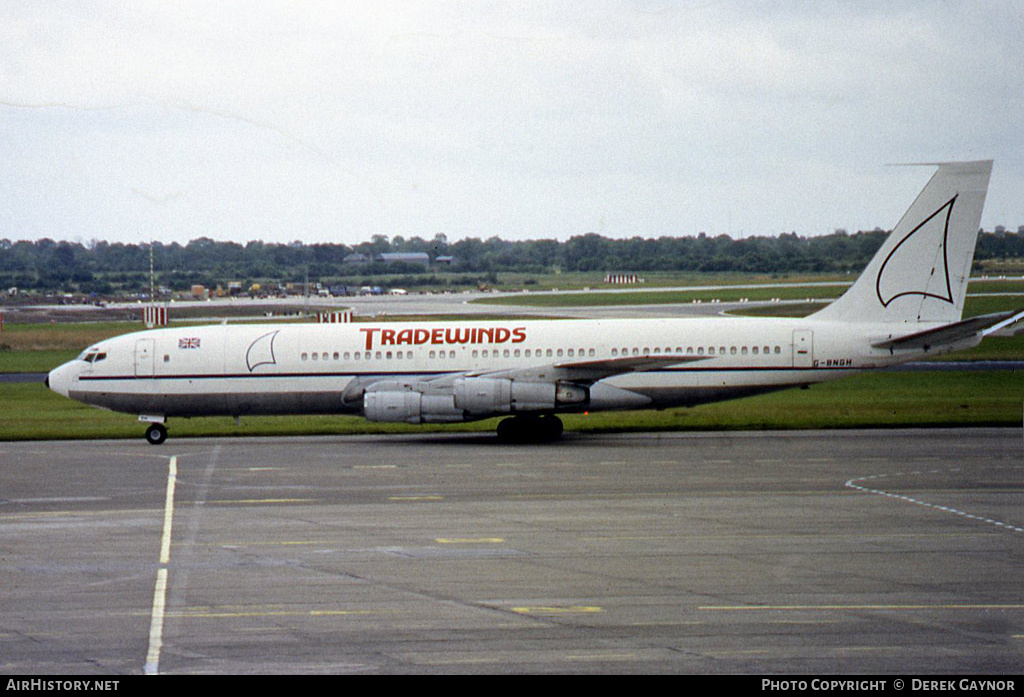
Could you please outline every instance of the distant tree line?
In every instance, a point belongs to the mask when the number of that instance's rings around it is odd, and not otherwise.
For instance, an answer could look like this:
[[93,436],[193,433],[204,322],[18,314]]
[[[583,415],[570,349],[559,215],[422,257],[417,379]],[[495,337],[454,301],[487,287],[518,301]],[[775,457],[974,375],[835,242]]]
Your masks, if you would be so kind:
[[[407,278],[410,284],[430,282],[438,273],[457,272],[469,279],[493,280],[501,272],[540,274],[552,272],[651,272],[674,271],[763,273],[854,272],[863,268],[887,235],[884,230],[851,233],[840,230],[828,235],[803,237],[790,233],[769,237],[732,238],[725,235],[614,239],[591,233],[560,241],[549,239],[522,241],[468,238],[450,243],[443,233],[430,238],[375,235],[371,240],[357,245],[249,242],[245,245],[202,237],[184,245],[153,243],[152,258],[158,284],[178,291],[199,283],[213,288],[230,280],[269,283],[337,282],[344,279]],[[107,294],[149,288],[150,245],[92,241],[85,244],[47,239],[14,242],[0,238],[0,292],[15,287],[24,290]],[[994,233],[982,232],[975,261],[1024,258],[1024,228],[1013,234],[1000,228]],[[429,265],[373,261],[379,254],[425,252],[433,262]],[[356,253],[371,261],[355,264],[349,259]]]

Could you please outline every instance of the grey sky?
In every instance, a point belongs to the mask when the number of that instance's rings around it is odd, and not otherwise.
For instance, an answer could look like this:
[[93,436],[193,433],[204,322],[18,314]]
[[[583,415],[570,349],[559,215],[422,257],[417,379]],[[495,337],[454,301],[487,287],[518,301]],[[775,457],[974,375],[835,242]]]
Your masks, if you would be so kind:
[[137,242],[212,239],[355,243],[374,236],[560,238],[594,231],[609,236],[816,234],[893,225],[931,174],[931,168],[887,167],[888,163],[993,158],[996,162],[983,227],[1024,225],[1024,7],[1016,1],[918,2],[440,2],[49,2],[9,0],[0,7],[0,237]]

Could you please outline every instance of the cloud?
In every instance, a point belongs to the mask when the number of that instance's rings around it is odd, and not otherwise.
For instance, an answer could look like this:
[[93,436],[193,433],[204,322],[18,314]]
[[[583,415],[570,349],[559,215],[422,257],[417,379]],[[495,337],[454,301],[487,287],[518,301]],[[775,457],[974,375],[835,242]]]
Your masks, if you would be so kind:
[[1022,23],[1015,3],[588,3],[585,13],[575,3],[231,2],[6,4],[0,10],[0,137],[6,163],[0,174],[0,237],[185,241],[196,238],[357,242],[375,234],[543,238],[597,231],[607,235],[827,233],[836,228],[892,226],[929,173],[882,167],[890,161],[997,158],[985,224],[1024,225],[1020,115],[1024,110],[1024,59],[1017,48]]

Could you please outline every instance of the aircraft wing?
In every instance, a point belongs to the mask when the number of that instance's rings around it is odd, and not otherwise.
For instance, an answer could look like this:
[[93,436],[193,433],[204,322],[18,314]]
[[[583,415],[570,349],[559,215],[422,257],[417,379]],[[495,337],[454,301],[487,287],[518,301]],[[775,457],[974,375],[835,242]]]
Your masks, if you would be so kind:
[[985,336],[1006,331],[1011,335],[1024,330],[1024,326],[1013,332],[1011,328],[1024,318],[1024,311],[989,314],[971,318],[954,323],[896,338],[891,338],[871,343],[874,348],[901,349],[921,349],[928,350],[934,347],[959,342],[973,337],[980,333]]
[[650,355],[593,360],[568,361],[527,368],[486,371],[464,374],[468,377],[478,377],[501,378],[532,381],[546,381],[565,380],[583,384],[591,384],[605,378],[625,373],[650,371],[669,366],[706,360],[708,356]]

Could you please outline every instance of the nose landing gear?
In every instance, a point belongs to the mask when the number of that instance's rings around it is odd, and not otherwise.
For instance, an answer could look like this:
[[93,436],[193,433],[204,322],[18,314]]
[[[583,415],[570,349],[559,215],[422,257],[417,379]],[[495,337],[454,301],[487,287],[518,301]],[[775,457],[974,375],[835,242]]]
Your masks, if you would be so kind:
[[148,415],[144,414],[139,416],[138,421],[149,424],[145,433],[145,437],[148,442],[153,445],[160,445],[167,439],[167,429],[165,425],[166,417],[161,415]]
[[162,423],[153,423],[146,429],[145,437],[148,442],[153,445],[160,445],[167,439],[167,429]]

